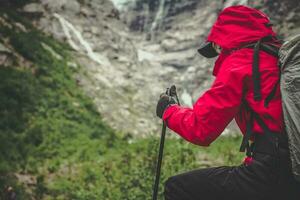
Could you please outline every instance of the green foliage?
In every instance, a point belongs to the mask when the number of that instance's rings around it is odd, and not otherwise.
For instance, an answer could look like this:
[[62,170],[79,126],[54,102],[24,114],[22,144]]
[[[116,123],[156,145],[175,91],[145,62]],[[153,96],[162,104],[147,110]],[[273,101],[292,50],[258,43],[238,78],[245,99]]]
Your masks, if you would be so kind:
[[[33,78],[31,73],[25,70],[8,68],[0,67],[0,115],[1,119],[0,124],[0,141],[6,141],[1,143],[0,150],[1,148],[0,157],[1,160],[6,160],[0,168],[0,172],[11,170],[9,166],[18,167],[14,163],[22,164],[24,159],[22,148],[24,147],[23,142],[23,132],[27,127],[27,125],[30,120],[32,111],[34,113],[36,109],[34,106],[38,99],[39,94],[35,92],[39,91],[39,86],[34,78]],[[38,142],[36,139],[34,142]]]
[[236,165],[242,162],[242,161],[245,156],[244,154],[239,152],[239,148],[242,140],[240,135],[234,135],[236,136],[232,136],[222,137],[218,139],[212,144],[211,145],[207,151],[213,158],[222,158],[222,160],[224,160],[226,165]]
[[[84,96],[83,92],[79,89],[73,76],[76,71],[68,66],[69,57],[65,46],[42,34],[30,26],[26,26],[27,32],[17,31],[15,27],[1,26],[0,31],[0,35],[8,39],[13,48],[21,55],[33,63],[32,68],[25,68],[21,66],[12,66],[8,68],[0,67],[0,139],[1,143],[0,148],[0,173],[6,174],[16,171],[30,172],[34,174],[38,173],[39,169],[51,159],[56,160],[48,165],[49,171],[53,172],[60,168],[60,164],[65,158],[82,159],[91,159],[88,151],[79,153],[78,147],[83,147],[92,143],[102,146],[111,146],[110,138],[114,138],[115,132],[101,121],[101,117],[90,99]],[[8,12],[9,20],[15,20],[24,25],[23,20]],[[49,48],[56,52],[60,57],[53,55]],[[40,195],[44,190],[38,189],[36,194]],[[0,184],[0,190],[5,185],[3,180]]]
[[[154,182],[157,154],[159,138],[136,139],[135,141],[126,140],[119,138],[119,145],[112,149],[108,149],[104,155],[96,155],[98,148],[97,146],[90,146],[88,151],[93,155],[93,159],[86,159],[78,163],[78,161],[68,161],[60,170],[55,173],[56,175],[47,185],[47,192],[49,199],[73,199],[86,200],[90,199],[119,200],[119,199],[130,200],[151,199],[153,182]],[[207,155],[210,159],[221,160],[224,165],[241,163],[242,153],[240,156],[237,149],[241,137],[221,137],[218,141],[209,148],[198,147],[180,139],[173,139],[167,138],[166,143],[162,169],[159,199],[163,199],[163,184],[167,178],[173,175],[194,169],[203,168],[201,155]],[[223,157],[227,154],[228,148],[234,154],[235,162],[229,157]],[[216,166],[221,164],[212,162],[211,166]],[[50,176],[47,171],[45,176]]]

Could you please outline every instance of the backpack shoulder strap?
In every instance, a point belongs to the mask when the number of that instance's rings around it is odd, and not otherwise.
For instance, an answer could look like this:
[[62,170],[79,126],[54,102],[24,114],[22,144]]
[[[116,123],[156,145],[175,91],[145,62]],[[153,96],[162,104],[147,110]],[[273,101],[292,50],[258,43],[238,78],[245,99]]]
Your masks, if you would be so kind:
[[279,58],[279,47],[271,44],[263,43],[262,43],[260,47],[260,49],[273,56]]
[[[271,55],[278,58],[279,56],[279,47],[278,47],[274,45],[263,43],[269,41],[273,38],[270,36],[263,38],[254,44],[250,44],[244,47],[245,48],[252,48],[254,49],[252,66],[252,75],[254,90],[254,100],[257,101],[261,100],[261,86],[260,82],[259,61],[259,51],[262,50]],[[254,121],[255,120],[263,130],[267,137],[271,138],[272,137],[272,133],[268,127],[257,113],[253,111],[246,101],[244,99],[244,105],[246,109],[250,114],[250,119],[247,123],[246,130],[246,132],[243,138],[242,143],[240,147],[240,151],[243,152],[246,150],[247,154],[247,156],[251,156],[253,150],[249,141],[253,136],[255,141],[255,136],[252,129]],[[280,81],[278,81],[275,86],[267,97],[265,101],[265,106],[267,107],[270,101],[274,98],[279,82]]]
[[[272,38],[272,36],[267,36],[258,41],[258,42],[247,45],[243,48],[252,48],[254,49],[252,67],[252,75],[254,91],[254,100],[257,101],[261,100],[261,86],[260,82],[259,63],[259,51],[262,50],[271,55],[278,58],[279,56],[279,47],[276,46],[271,44],[265,43],[263,42],[269,42]],[[274,98],[279,80],[278,82],[268,96],[265,102],[265,107],[267,107],[270,101]]]
[[260,40],[255,44],[254,49],[253,57],[252,68],[252,75],[254,90],[254,100],[257,101],[261,100],[261,86],[260,81],[259,64],[259,52],[261,44],[261,40]]

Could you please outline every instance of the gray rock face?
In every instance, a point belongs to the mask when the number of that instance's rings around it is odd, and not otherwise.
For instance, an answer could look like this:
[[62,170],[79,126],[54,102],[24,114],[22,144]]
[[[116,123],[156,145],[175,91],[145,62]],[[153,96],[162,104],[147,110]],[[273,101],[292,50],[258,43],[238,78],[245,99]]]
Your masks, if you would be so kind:
[[[123,132],[142,136],[160,131],[160,123],[155,114],[155,108],[158,96],[163,91],[172,84],[177,84],[179,91],[180,97],[185,105],[189,106],[210,86],[212,79],[211,73],[214,60],[207,60],[197,55],[197,48],[206,36],[216,18],[218,11],[224,7],[238,3],[245,3],[245,1],[227,1],[225,5],[220,1],[215,0],[209,1],[187,0],[155,0],[151,1],[141,0],[123,1],[120,11],[116,9],[110,0],[42,0],[40,4],[33,6],[43,11],[42,17],[36,22],[41,30],[52,35],[59,40],[68,43],[72,50],[77,63],[81,65],[80,72],[76,78],[78,83],[82,86],[88,95],[92,97],[104,119],[113,127]],[[295,12],[286,16],[286,22],[292,22],[299,15]],[[268,6],[263,4],[263,7],[269,10],[276,4]],[[27,5],[27,10],[34,10],[32,5]],[[70,63],[70,67],[77,67],[75,63]],[[298,28],[297,21],[292,23]],[[281,26],[289,28],[286,24]]]
[[33,3],[25,5],[26,6],[22,9],[26,12],[29,13],[40,13],[44,12],[44,9],[42,5],[37,3]]
[[281,37],[285,38],[296,34],[299,34],[300,30],[300,1],[298,0],[273,0],[261,1],[263,0],[257,1],[251,0],[250,5],[254,7],[259,8],[263,11],[269,15],[271,20],[274,25],[274,29],[279,33]]
[[41,0],[41,4],[48,10],[53,11],[57,11],[61,10],[64,5],[69,1],[67,0]]
[[[92,97],[104,119],[113,127],[122,132],[138,135],[144,135],[154,132],[158,129],[156,118],[154,114],[157,96],[165,86],[161,78],[161,74],[165,74],[165,70],[161,70],[161,64],[154,65],[147,60],[139,60],[137,42],[141,38],[140,35],[131,35],[128,29],[118,18],[118,12],[110,1],[105,0],[101,1],[97,0],[78,1],[51,1],[43,0],[41,4],[44,10],[43,16],[36,22],[41,30],[53,35],[56,39],[67,42],[72,49],[77,63],[81,66],[81,73],[76,77],[78,84],[82,86],[88,95]],[[70,67],[78,66],[71,62]]]
[[136,2],[129,5],[121,11],[121,17],[131,30],[137,32],[141,32],[144,37],[144,40],[139,48],[146,54],[145,59],[152,63],[155,62],[159,63],[163,69],[169,69],[168,74],[162,77],[167,81],[178,84],[180,92],[185,95],[182,97],[190,96],[191,100],[184,101],[188,106],[197,99],[210,84],[212,80],[211,73],[214,60],[208,60],[203,58],[197,54],[197,49],[204,40],[208,32],[215,20],[218,12],[223,6],[219,1],[198,1],[194,0],[182,1],[168,0],[170,1],[153,1],[149,2],[144,0],[137,0]]
[[[208,8],[207,5],[211,3],[207,2],[194,0],[155,0],[151,1],[141,0],[137,0],[135,1],[130,1],[129,5],[123,8],[122,13],[122,18],[127,25],[134,31],[140,31],[148,33],[148,37],[155,37],[159,32],[167,30],[171,28],[175,23],[174,19],[176,19],[178,15],[191,13],[190,14],[196,13],[198,8]],[[211,1],[214,5],[209,11],[218,10],[222,4],[215,1]],[[212,12],[213,15],[216,12]]]

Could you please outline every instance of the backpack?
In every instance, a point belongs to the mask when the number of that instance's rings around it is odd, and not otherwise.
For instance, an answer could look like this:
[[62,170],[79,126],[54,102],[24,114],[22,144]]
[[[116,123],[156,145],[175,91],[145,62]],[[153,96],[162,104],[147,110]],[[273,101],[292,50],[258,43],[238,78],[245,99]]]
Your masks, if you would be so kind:
[[283,44],[279,51],[279,58],[281,73],[280,87],[281,91],[282,99],[282,104],[284,120],[285,128],[288,138],[289,149],[290,153],[290,157],[292,165],[292,171],[296,180],[300,182],[300,35],[295,36],[295,37]]
[[[293,174],[296,180],[300,182],[300,35],[298,35],[286,42],[279,48],[275,46],[263,43],[271,40],[270,36],[263,38],[256,43],[245,46],[247,48],[253,48],[254,50],[252,68],[252,75],[254,87],[254,99],[257,101],[261,100],[260,85],[259,62],[259,50],[262,50],[270,54],[279,58],[280,78],[270,93],[265,100],[264,104],[266,108],[275,95],[278,85],[280,86],[282,101],[283,116],[286,134],[287,134],[288,145]],[[252,126],[254,119],[259,124],[266,134],[268,139],[277,139],[274,133],[271,132],[257,113],[255,113],[245,102],[245,107],[250,113],[250,119],[247,123],[247,129],[242,142],[240,149],[241,152],[247,152],[247,156],[252,156],[252,146],[249,141],[253,137],[255,142],[255,137],[252,131]]]

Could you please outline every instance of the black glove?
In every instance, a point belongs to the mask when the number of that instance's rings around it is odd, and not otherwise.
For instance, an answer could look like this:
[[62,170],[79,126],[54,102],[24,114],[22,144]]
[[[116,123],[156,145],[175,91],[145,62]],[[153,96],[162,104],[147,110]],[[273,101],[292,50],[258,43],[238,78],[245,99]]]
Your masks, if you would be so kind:
[[157,104],[156,111],[156,115],[160,118],[162,118],[164,112],[166,108],[173,104],[177,104],[177,103],[174,97],[168,95],[164,93],[160,95],[160,98]]

